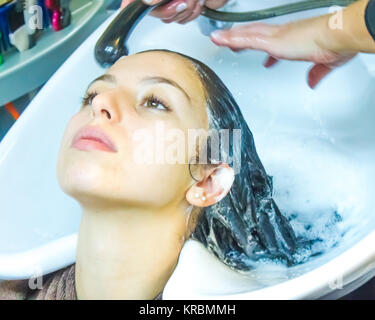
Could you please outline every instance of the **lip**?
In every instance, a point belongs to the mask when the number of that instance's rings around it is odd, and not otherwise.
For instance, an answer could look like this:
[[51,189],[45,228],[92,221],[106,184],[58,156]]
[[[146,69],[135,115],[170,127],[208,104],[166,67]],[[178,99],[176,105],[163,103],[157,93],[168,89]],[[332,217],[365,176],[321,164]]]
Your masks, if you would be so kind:
[[77,132],[73,139],[71,147],[83,151],[89,151],[93,150],[109,152],[117,152],[117,148],[110,138],[98,127],[89,126],[83,128]]

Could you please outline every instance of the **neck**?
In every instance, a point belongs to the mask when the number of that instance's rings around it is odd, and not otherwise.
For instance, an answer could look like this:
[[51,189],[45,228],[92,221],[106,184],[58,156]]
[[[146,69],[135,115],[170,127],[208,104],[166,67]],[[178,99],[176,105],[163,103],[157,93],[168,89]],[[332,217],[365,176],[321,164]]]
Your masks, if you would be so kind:
[[178,257],[184,243],[187,226],[188,212],[187,208],[155,210],[156,209],[123,208],[103,208],[99,210],[83,208],[82,217],[79,233],[78,241],[76,267],[76,288],[78,299],[152,299],[161,292],[176,266]]

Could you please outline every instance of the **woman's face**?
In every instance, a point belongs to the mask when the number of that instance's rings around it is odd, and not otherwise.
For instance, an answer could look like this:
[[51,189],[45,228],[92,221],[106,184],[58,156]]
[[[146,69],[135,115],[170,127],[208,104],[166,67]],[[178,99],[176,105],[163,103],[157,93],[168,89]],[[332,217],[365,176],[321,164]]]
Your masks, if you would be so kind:
[[204,90],[200,80],[189,61],[173,53],[161,52],[146,52],[122,58],[108,70],[105,75],[99,78],[89,86],[81,110],[73,116],[68,125],[61,146],[57,171],[59,183],[63,190],[81,202],[94,203],[98,201],[107,201],[120,204],[150,207],[161,207],[172,203],[177,204],[184,200],[187,189],[191,186],[193,181],[189,173],[188,161],[196,155],[196,147],[188,143],[188,129],[208,129],[208,123]]

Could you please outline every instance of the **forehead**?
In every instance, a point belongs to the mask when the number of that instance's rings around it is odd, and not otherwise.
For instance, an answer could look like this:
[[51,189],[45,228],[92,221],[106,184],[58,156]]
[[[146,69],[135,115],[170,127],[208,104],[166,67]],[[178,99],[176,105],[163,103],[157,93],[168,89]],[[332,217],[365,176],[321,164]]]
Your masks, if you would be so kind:
[[106,73],[114,75],[118,80],[123,83],[140,80],[146,77],[161,77],[172,80],[180,85],[180,86],[194,97],[204,98],[204,88],[198,75],[190,61],[183,57],[171,52],[152,51],[150,52],[145,52],[125,57],[117,61]]

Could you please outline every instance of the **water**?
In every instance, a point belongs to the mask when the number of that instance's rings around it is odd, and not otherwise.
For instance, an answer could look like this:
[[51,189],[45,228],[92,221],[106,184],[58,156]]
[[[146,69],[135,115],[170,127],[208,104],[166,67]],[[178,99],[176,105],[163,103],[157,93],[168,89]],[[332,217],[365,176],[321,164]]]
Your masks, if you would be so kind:
[[[258,152],[268,174],[273,176],[274,190],[274,198],[281,211],[289,220],[297,236],[312,241],[311,245],[297,253],[297,260],[301,264],[288,269],[276,261],[259,263],[259,267],[246,275],[258,282],[254,289],[275,284],[301,275],[329,261],[352,246],[375,228],[374,217],[374,172],[372,160],[375,141],[367,123],[366,119],[358,120],[365,115],[357,115],[368,108],[363,106],[369,100],[375,101],[373,94],[368,90],[361,102],[351,103],[350,99],[343,103],[339,93],[335,104],[330,104],[323,100],[320,104],[315,103],[327,83],[320,91],[310,92],[311,100],[304,101],[304,106],[295,112],[290,112],[290,105],[282,110],[281,103],[273,102],[271,107],[262,109],[262,104],[271,98],[262,92],[250,94],[248,109],[243,108],[254,134]],[[298,92],[288,99],[291,105],[298,104]],[[243,100],[242,93],[244,89],[238,89],[235,93],[237,100]],[[337,119],[348,125],[340,128],[337,125]],[[332,108],[336,112],[339,105],[342,109],[334,118]],[[330,93],[330,101],[333,97],[336,93]],[[373,113],[368,116],[372,119]],[[285,120],[289,116],[291,120]]]
[[[271,134],[269,130],[266,135],[259,135],[255,137],[257,144],[264,147],[258,149],[263,163],[268,173],[273,176],[274,190],[274,198],[283,214],[288,218],[297,236],[312,240],[312,245],[300,250],[297,255],[300,264],[289,268],[279,261],[260,261],[256,263],[248,261],[255,267],[251,271],[242,273],[241,285],[237,283],[239,279],[232,280],[233,285],[221,289],[223,294],[246,292],[277,284],[299,276],[320,266],[341,254],[356,243],[375,228],[374,219],[374,203],[373,199],[374,185],[373,176],[369,172],[375,173],[371,162],[372,157],[368,155],[363,157],[353,154],[331,142],[329,137],[321,137],[318,133],[310,135],[299,135],[288,133]],[[221,268],[207,257],[207,263],[212,271],[213,266],[217,269]],[[223,278],[228,276],[223,267],[223,274]],[[211,293],[206,287],[207,293]]]
[[299,258],[301,262],[306,262],[310,259],[324,259],[323,255],[331,252],[335,254],[342,252],[361,238],[367,229],[368,233],[375,226],[371,215],[374,213],[372,197],[374,189],[374,184],[369,173],[369,162],[359,160],[355,155],[348,154],[327,139],[314,136],[283,135],[279,134],[272,139],[268,135],[267,142],[269,148],[262,151],[263,162],[268,171],[274,178],[274,198],[282,212],[288,217],[297,236],[309,239],[313,241],[310,249],[301,251]]

